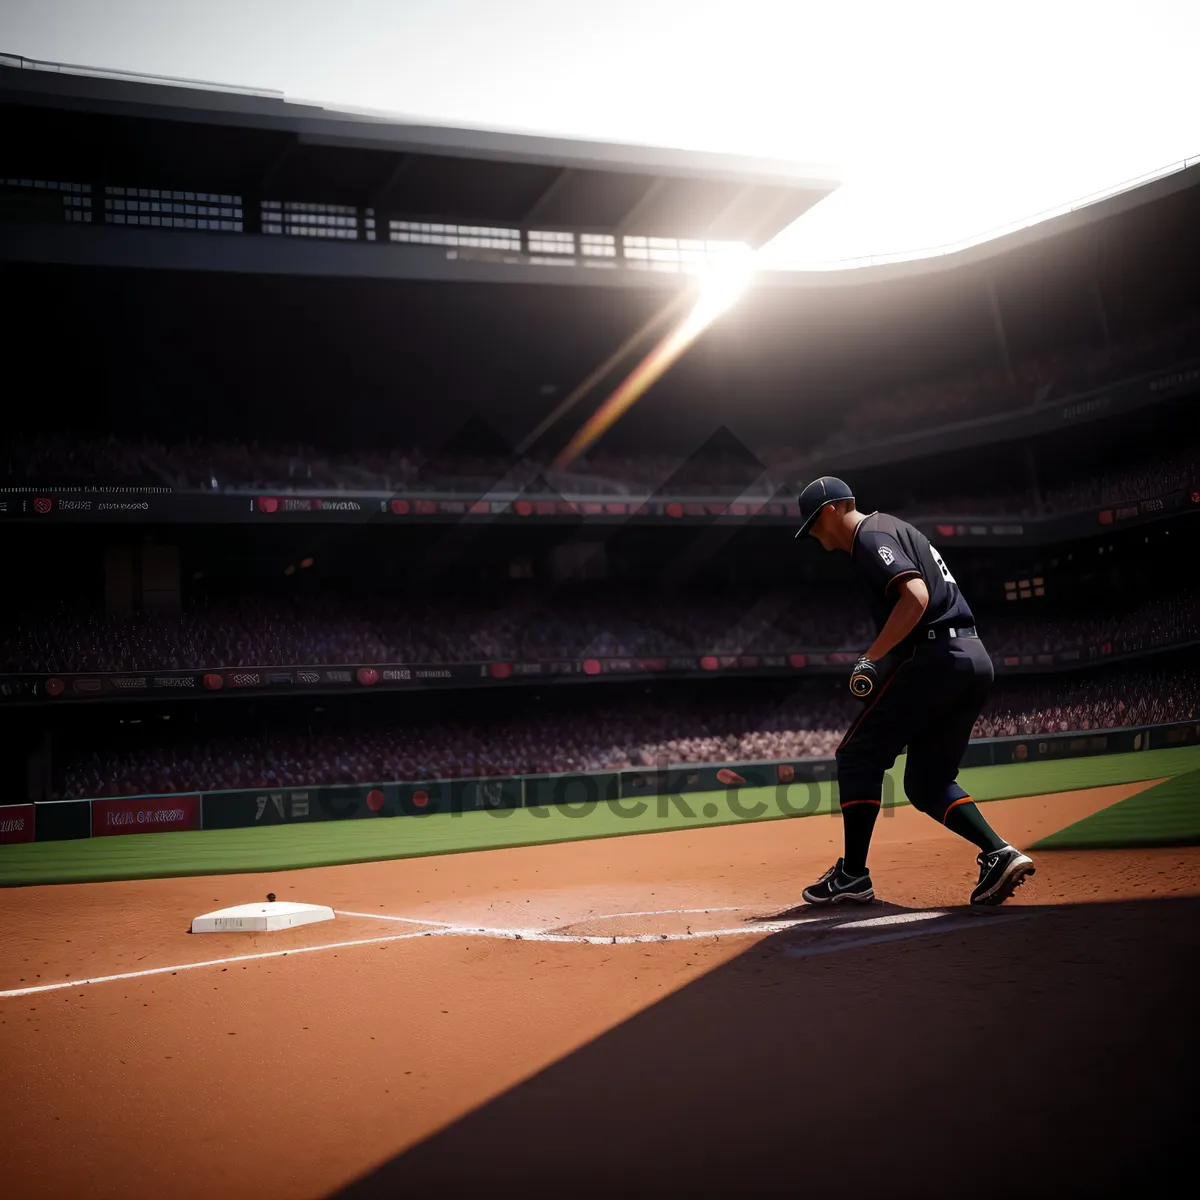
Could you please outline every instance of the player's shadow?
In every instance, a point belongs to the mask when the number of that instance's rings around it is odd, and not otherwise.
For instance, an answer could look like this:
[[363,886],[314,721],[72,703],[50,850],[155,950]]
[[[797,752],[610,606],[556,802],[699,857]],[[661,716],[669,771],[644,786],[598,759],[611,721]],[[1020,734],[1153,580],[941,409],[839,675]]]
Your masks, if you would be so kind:
[[974,906],[969,904],[939,905],[934,908],[912,907],[876,898],[867,903],[844,903],[827,905],[811,905],[804,902],[775,912],[744,918],[743,922],[749,926],[790,921],[805,923],[863,920],[876,920],[889,917],[904,919],[910,917],[915,920],[922,914],[941,913],[958,917],[971,916],[986,920],[989,916],[1010,915],[1015,912],[1030,913],[1036,910],[1031,906]]
[[[1117,1196],[1165,1190],[1190,1152],[1191,1083],[1199,1068],[1194,965],[1200,958],[1200,898],[1049,907],[1013,906],[963,921],[963,909],[913,925],[947,925],[949,932],[892,939],[862,937],[860,944],[815,953],[804,930],[772,933],[345,1187],[338,1200],[401,1196],[729,1196],[854,1194],[922,1197],[1042,1195]],[[639,947],[624,961],[631,974],[641,970],[650,947]],[[906,909],[881,904],[861,911],[904,916]],[[1153,1097],[1153,1104],[1129,1104],[1130,1096]],[[619,957],[602,970],[620,972]]]
[[824,905],[811,905],[804,902],[775,912],[743,918],[746,925],[771,924],[782,921],[808,921],[842,919],[851,920],[856,916],[866,919],[919,911],[876,898],[868,903],[847,903]]

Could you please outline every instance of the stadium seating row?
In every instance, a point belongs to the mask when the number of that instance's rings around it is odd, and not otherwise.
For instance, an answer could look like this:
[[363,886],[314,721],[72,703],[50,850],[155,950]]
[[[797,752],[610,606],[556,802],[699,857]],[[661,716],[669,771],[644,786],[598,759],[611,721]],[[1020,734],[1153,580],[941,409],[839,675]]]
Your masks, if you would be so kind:
[[[708,594],[697,592],[667,597],[620,588],[554,589],[531,586],[486,601],[465,596],[434,600],[314,595],[302,599],[260,595],[178,613],[40,612],[6,622],[0,633],[0,673],[179,670],[209,668],[384,663],[418,664],[708,654],[785,654],[803,650],[864,649],[874,638],[857,596],[848,591]],[[1146,601],[1130,611],[1023,619],[978,613],[981,632],[994,656],[1053,654],[1111,643],[1144,648],[1192,641],[1200,627],[1200,597],[1186,591]]]
[[[637,702],[608,703],[600,693],[588,706],[549,706],[538,714],[495,715],[485,719],[361,723],[290,733],[164,741],[138,747],[97,750],[67,760],[60,794],[65,798],[180,792],[217,789],[441,779],[695,763],[737,762],[831,756],[859,708],[856,700],[832,691],[826,681],[808,681],[796,687],[757,689],[731,697],[701,688],[667,705],[650,695]],[[977,737],[1067,732],[1200,718],[1200,672],[1144,667],[1136,671],[1080,677],[1001,681],[974,732]]]

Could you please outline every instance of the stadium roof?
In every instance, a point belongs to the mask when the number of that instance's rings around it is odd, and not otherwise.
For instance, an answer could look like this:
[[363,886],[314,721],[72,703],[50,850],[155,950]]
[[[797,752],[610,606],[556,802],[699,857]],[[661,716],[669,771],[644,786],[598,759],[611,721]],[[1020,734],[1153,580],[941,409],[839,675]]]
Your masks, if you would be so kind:
[[120,75],[0,55],[0,103],[7,173],[35,178],[237,194],[245,197],[370,207],[391,217],[510,225],[541,230],[570,229],[634,235],[744,242],[756,248],[772,238],[838,186],[824,172],[785,162],[407,123],[393,116],[335,110],[269,93],[147,76]]

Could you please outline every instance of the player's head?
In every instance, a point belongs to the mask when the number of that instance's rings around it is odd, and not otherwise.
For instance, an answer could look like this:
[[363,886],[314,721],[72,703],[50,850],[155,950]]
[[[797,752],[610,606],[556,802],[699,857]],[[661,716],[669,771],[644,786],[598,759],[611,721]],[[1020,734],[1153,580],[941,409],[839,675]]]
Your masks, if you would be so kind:
[[798,503],[802,523],[795,536],[810,534],[816,538],[827,551],[839,548],[841,539],[839,535],[842,527],[844,514],[855,509],[855,496],[847,483],[835,477],[823,476],[808,484],[801,492]]

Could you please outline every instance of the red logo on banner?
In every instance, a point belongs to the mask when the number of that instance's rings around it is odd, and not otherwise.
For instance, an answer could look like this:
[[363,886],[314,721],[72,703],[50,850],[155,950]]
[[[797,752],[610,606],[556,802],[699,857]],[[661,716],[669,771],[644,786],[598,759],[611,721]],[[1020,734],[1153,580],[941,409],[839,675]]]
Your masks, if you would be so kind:
[[159,797],[137,797],[129,799],[92,801],[92,836],[100,836],[192,830],[200,829],[200,796],[196,794]]
[[0,806],[0,844],[13,844],[35,841],[35,806],[30,803],[18,805]]
[[488,515],[490,511],[490,506],[488,501],[484,500],[478,500],[471,503],[469,510],[471,514],[480,515]]
[[378,682],[380,677],[378,670],[372,667],[363,667],[358,669],[357,674],[357,679],[359,683],[365,686],[371,686]]
[[427,515],[437,514],[438,506],[436,501],[417,501],[415,508],[416,514]]
[[511,663],[505,662],[495,662],[488,665],[488,671],[492,678],[499,679],[507,679],[513,674],[513,667]]
[[408,500],[393,499],[390,503],[391,512],[395,515],[407,515],[411,509]]
[[533,506],[529,501],[519,500],[514,505],[514,509],[518,515],[525,516],[529,516],[533,511]]
[[257,505],[260,511],[266,513],[275,513],[279,507],[279,502],[277,498],[271,497],[259,497],[257,500]]
[[599,675],[602,671],[602,665],[597,659],[591,658],[583,660],[582,668],[584,673],[588,675]]
[[1191,493],[1191,502],[1195,504],[1200,504],[1200,490],[1193,490]]
[[412,801],[415,806],[421,808],[426,807],[429,802],[428,794],[422,790],[415,790],[412,796]]
[[712,671],[719,669],[719,662],[716,656],[703,656],[700,661],[701,668],[705,670]]
[[949,537],[954,535],[955,529],[954,525],[948,525],[940,524],[936,526],[938,534],[943,537]]
[[741,786],[745,784],[745,779],[739,774],[728,768],[723,768],[717,771],[717,778],[720,782],[729,786]]
[[1114,518],[1113,510],[1101,510],[1098,515],[1099,522],[1103,525],[1112,525]]
[[314,498],[311,502],[312,509],[320,512],[323,508],[324,501],[320,498]]
[[369,810],[373,812],[378,812],[384,807],[385,797],[384,792],[380,789],[376,788],[369,791],[366,797],[366,803]]
[[47,694],[51,696],[58,696],[62,694],[65,689],[65,684],[61,679],[55,678],[51,678],[46,681],[44,686]]
[[211,690],[220,690],[224,684],[224,679],[220,674],[212,673],[206,673],[203,677],[203,684],[206,689]]
[[42,515],[49,513],[52,509],[53,505],[53,499],[46,497],[35,497],[33,504],[35,512]]
[[795,668],[804,668],[807,664],[807,655],[798,653],[789,655],[789,665]]
[[780,782],[785,783],[792,783],[795,777],[795,768],[790,764],[782,764],[777,764],[777,776]]

